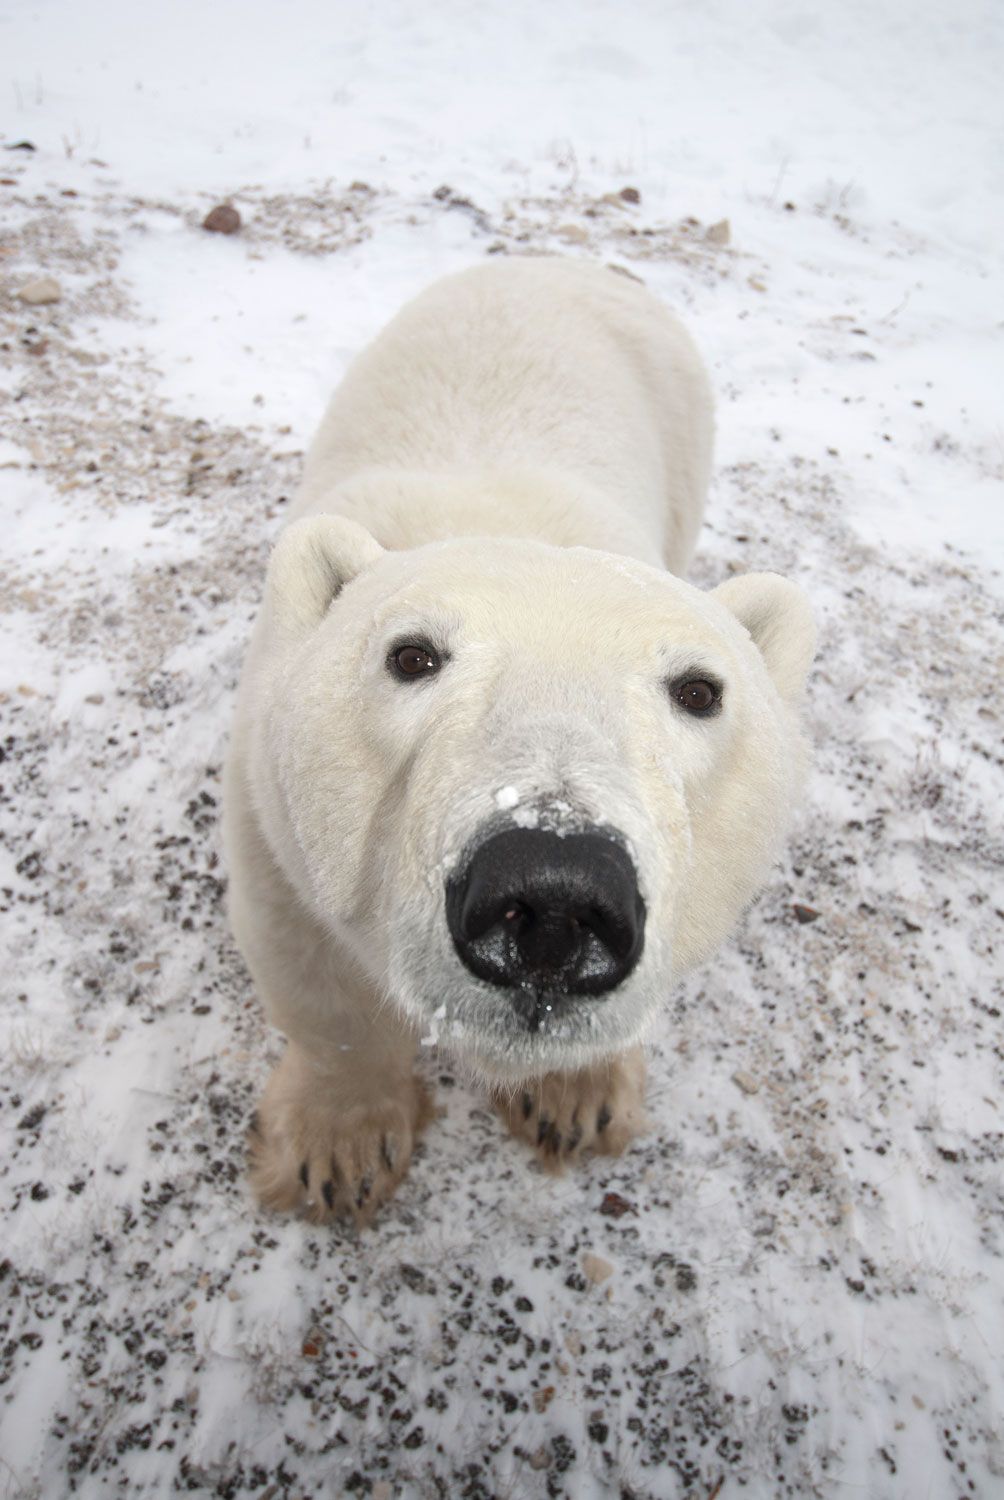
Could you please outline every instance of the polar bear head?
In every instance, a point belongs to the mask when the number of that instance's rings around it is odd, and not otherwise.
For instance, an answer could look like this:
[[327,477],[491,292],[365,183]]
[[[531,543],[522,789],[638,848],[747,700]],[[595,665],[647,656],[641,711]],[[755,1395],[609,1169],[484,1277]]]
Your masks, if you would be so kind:
[[802,778],[804,753],[797,712],[815,643],[807,600],[796,586],[770,573],[735,577],[708,594],[646,563],[593,550],[498,538],[449,540],[402,552],[387,551],[351,520],[322,514],[289,525],[272,556],[260,637],[250,776],[265,835],[289,880],[324,926],[413,1024],[468,1057],[486,1076],[513,1080],[593,1062],[639,1040],[677,977],[713,950],[757,890],[772,860]]

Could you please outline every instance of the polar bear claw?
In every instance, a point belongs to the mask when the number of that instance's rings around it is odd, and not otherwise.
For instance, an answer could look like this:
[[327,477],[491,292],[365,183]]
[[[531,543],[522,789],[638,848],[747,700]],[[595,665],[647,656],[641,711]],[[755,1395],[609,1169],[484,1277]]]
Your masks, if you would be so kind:
[[545,1170],[557,1174],[585,1154],[620,1155],[635,1137],[645,1131],[648,1122],[644,1107],[645,1063],[642,1048],[634,1048],[601,1064],[568,1073],[554,1072],[516,1089],[495,1089],[494,1104],[511,1133],[531,1147]]

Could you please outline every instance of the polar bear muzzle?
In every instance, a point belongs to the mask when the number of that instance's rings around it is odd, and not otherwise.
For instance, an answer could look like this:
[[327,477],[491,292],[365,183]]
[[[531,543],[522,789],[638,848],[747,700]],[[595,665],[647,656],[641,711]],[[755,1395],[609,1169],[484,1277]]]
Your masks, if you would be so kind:
[[516,827],[496,833],[477,846],[460,875],[451,877],[446,886],[446,916],[453,943],[464,965],[479,978],[508,991],[521,1014],[528,1004],[535,1015],[545,1001],[547,1010],[562,996],[601,996],[617,987],[633,969],[642,953],[646,912],[633,863],[622,844],[608,833],[584,832],[562,835],[551,831]]

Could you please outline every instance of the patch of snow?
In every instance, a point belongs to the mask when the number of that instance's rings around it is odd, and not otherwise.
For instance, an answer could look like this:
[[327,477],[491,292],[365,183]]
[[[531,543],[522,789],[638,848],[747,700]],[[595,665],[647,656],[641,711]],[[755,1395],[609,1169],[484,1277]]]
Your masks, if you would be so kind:
[[427,1034],[421,1038],[420,1044],[424,1047],[429,1047],[438,1045],[440,1038],[440,1030],[439,1023],[446,1019],[447,1009],[446,1004],[442,1003],[433,1013],[429,1030]]

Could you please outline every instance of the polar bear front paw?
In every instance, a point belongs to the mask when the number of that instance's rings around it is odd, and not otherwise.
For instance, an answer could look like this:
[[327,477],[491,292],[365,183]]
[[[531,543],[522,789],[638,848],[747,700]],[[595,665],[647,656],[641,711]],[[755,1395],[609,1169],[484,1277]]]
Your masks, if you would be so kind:
[[635,1048],[602,1064],[570,1073],[552,1073],[512,1090],[496,1091],[495,1104],[512,1133],[533,1147],[542,1165],[551,1172],[561,1172],[567,1164],[587,1152],[618,1155],[648,1124],[644,1106],[645,1064],[641,1048]]
[[[434,1112],[428,1091],[416,1076],[395,1087],[395,1095],[370,1104],[339,1107],[337,1087],[319,1088],[315,1077],[304,1081],[301,1069],[284,1068],[285,1059],[271,1079],[250,1131],[251,1184],[263,1208],[299,1212],[317,1224],[348,1216],[360,1227],[368,1223],[380,1206],[393,1194],[408,1169],[416,1141]],[[292,1086],[295,1080],[308,1084],[299,1094]]]

